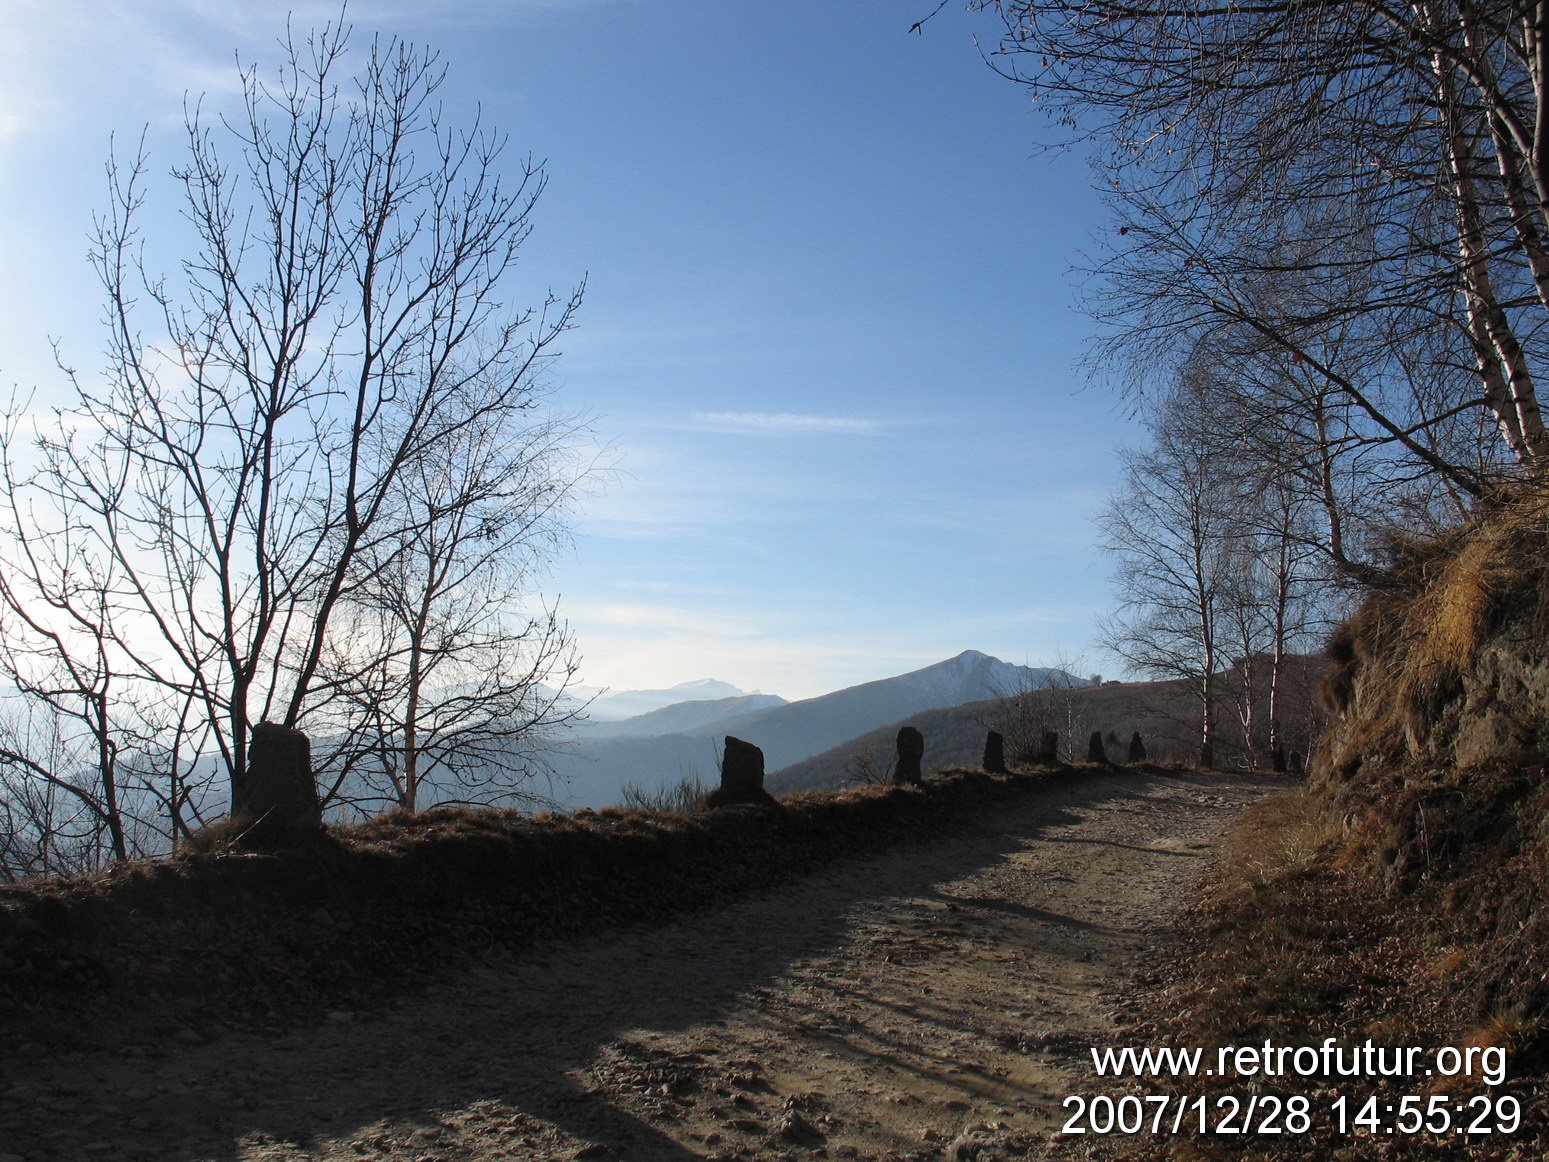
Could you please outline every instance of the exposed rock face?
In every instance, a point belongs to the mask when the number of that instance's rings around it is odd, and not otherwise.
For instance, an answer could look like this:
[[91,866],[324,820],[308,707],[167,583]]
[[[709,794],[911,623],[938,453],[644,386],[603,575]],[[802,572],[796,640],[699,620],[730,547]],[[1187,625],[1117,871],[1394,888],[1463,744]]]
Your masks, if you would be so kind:
[[923,736],[919,730],[906,725],[899,730],[896,742],[897,757],[894,772],[893,782],[901,784],[919,784],[923,782],[923,775],[921,767],[924,751],[924,743]]
[[253,726],[246,775],[234,794],[232,822],[243,847],[269,847],[303,843],[322,835],[321,810],[310,760],[310,741],[302,731],[267,722]]
[[742,804],[772,805],[776,802],[765,790],[763,785],[765,772],[764,756],[760,747],[728,735],[724,746],[720,786],[706,798],[706,805],[711,808]]
[[[1549,984],[1541,965],[1549,943],[1549,709],[1549,498],[1526,491],[1493,500],[1470,524],[1430,541],[1399,545],[1390,571],[1352,617],[1335,631],[1328,648],[1331,665],[1318,694],[1330,723],[1307,764],[1309,790],[1337,823],[1329,851],[1355,853],[1394,897],[1414,896],[1413,911],[1468,953],[1469,979],[1458,995],[1459,1010],[1479,1019],[1490,1012],[1537,1015],[1549,1008]],[[1549,1034],[1538,1032],[1532,1053],[1549,1053]]]
[[991,730],[987,733],[982,764],[982,769],[989,773],[1006,773],[1004,753],[1004,738],[1000,732]]
[[1087,762],[1106,764],[1108,760],[1106,753],[1102,731],[1093,731],[1090,736],[1087,757]]
[[1330,715],[1330,725],[1308,765],[1315,782],[1345,782],[1368,766],[1416,763],[1479,767],[1493,764],[1543,761],[1541,722],[1549,711],[1549,661],[1540,645],[1549,634],[1549,610],[1544,563],[1549,547],[1549,504],[1529,499],[1505,505],[1473,525],[1430,543],[1407,545],[1386,586],[1368,597],[1354,616],[1336,630],[1327,647],[1332,664],[1319,690],[1319,700]]
[[1147,752],[1141,734],[1137,731],[1132,734],[1128,748],[1128,762],[1132,764],[1144,763],[1147,759]]

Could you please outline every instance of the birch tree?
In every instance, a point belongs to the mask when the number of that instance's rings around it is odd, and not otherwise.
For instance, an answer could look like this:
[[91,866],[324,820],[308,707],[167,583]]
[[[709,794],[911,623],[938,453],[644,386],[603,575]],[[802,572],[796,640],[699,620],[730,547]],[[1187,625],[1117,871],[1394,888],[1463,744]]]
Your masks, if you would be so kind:
[[[1109,254],[1098,263],[1094,309],[1113,325],[1100,356],[1117,358],[1132,381],[1159,385],[1201,340],[1257,344],[1263,356],[1317,380],[1320,392],[1353,415],[1364,440],[1382,443],[1399,474],[1430,474],[1465,497],[1485,494],[1510,463],[1536,472],[1549,456],[1538,395],[1549,297],[1548,108],[1549,11],[1538,5],[1483,5],[1464,0],[1392,5],[1383,1],[1281,0],[1249,5],[977,0],[1004,17],[1006,33],[991,59],[1029,91],[1069,135],[1095,145],[1116,220]],[[1505,457],[1478,454],[1459,440],[1466,434],[1501,446]]]
[[1119,608],[1103,629],[1102,644],[1135,671],[1153,679],[1186,681],[1198,710],[1198,763],[1207,769],[1215,765],[1218,689],[1225,632],[1223,602],[1231,577],[1231,549],[1236,517],[1223,502],[1222,481],[1213,470],[1209,434],[1199,413],[1180,409],[1172,417],[1176,424],[1152,424],[1153,446],[1125,452],[1122,484],[1102,518],[1105,548],[1119,560],[1115,580]]

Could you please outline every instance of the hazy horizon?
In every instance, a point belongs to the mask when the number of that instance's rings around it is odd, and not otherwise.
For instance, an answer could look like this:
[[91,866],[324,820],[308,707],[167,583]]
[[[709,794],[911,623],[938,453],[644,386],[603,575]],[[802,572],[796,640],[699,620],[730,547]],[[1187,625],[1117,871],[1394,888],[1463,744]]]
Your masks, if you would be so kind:
[[[631,689],[713,675],[741,687],[803,698],[940,660],[968,643],[1010,661],[1093,656],[1091,629],[1111,601],[1090,518],[1107,498],[1125,425],[1109,392],[1085,391],[1073,365],[1091,325],[1072,306],[1083,240],[1104,226],[1080,157],[1036,152],[1044,124],[1023,93],[987,68],[974,43],[998,27],[990,17],[947,7],[911,35],[933,4],[799,2],[772,9],[677,0],[647,6],[623,0],[495,5],[352,3],[357,51],[378,31],[434,46],[450,71],[443,95],[448,123],[465,124],[475,112],[510,138],[506,160],[545,159],[550,180],[510,293],[519,306],[587,280],[587,299],[550,375],[557,410],[586,412],[618,475],[583,508],[574,545],[535,586],[572,623],[586,684]],[[143,227],[151,265],[168,270],[190,249],[167,168],[178,160],[185,94],[214,114],[232,100],[236,59],[273,69],[288,9],[298,33],[337,15],[337,5],[150,0],[127,12],[66,0],[12,12],[6,74],[0,88],[0,212],[28,226],[0,246],[0,373],[41,412],[67,399],[48,341],[85,376],[100,365],[99,290],[85,257],[92,215],[106,206],[103,166],[112,134],[129,153],[144,128],[150,167]]]

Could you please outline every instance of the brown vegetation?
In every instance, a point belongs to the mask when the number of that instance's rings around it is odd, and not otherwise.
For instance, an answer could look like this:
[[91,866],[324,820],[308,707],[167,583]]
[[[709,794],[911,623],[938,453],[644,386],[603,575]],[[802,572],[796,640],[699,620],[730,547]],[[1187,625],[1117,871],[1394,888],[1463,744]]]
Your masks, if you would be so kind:
[[260,1022],[271,1014],[319,1011],[346,994],[401,986],[441,963],[542,936],[645,923],[775,885],[844,858],[933,837],[1011,797],[1037,793],[1052,778],[1080,777],[1063,767],[1041,773],[998,776],[963,770],[931,778],[922,786],[866,787],[833,794],[792,796],[773,807],[734,807],[685,817],[623,808],[534,818],[510,811],[434,810],[420,814],[396,813],[359,826],[335,829],[311,850],[262,853],[236,851],[223,844],[171,860],[117,865],[93,877],[0,888],[0,1041],[82,1042],[165,1036],[192,1022]]
[[[1154,1005],[1158,1025],[1179,1044],[1342,1041],[1421,1046],[1497,1046],[1508,1050],[1509,1091],[1523,1100],[1525,1128],[1499,1141],[1395,1136],[1379,1156],[1539,1157],[1549,1139],[1549,984],[1543,969],[1549,938],[1549,649],[1549,499],[1518,495],[1498,500],[1470,525],[1431,542],[1400,545],[1391,574],[1330,642],[1331,669],[1320,693],[1332,722],[1312,761],[1307,790],[1275,797],[1246,813],[1195,915],[1195,935],[1181,979]],[[1327,1080],[1328,1096],[1376,1090],[1376,1083]],[[1384,1095],[1436,1090],[1435,1083],[1402,1081]],[[1296,1158],[1342,1143],[1295,1142]],[[1274,1142],[1240,1142],[1238,1149],[1263,1151]],[[1369,1140],[1352,1157],[1377,1157]]]

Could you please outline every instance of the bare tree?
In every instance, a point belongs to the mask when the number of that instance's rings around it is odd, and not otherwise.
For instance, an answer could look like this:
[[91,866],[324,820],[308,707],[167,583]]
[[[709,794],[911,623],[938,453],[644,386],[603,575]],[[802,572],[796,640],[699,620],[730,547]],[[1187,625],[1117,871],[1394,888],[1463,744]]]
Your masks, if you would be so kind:
[[10,883],[34,874],[84,872],[96,868],[104,857],[114,857],[114,839],[122,839],[122,827],[114,834],[99,783],[90,768],[79,766],[69,738],[63,731],[48,734],[50,727],[67,725],[59,720],[36,721],[27,707],[9,706],[0,722],[0,880]]
[[329,781],[324,801],[337,798],[418,809],[427,777],[437,802],[487,802],[510,797],[541,760],[536,751],[546,733],[576,716],[576,702],[564,693],[575,666],[569,633],[551,610],[528,616],[518,601],[547,552],[563,541],[566,509],[592,465],[576,457],[575,421],[560,418],[536,424],[523,408],[489,408],[475,423],[406,473],[394,505],[401,538],[373,546],[366,578],[344,603],[348,633],[332,646],[319,671],[319,691],[335,695],[320,717],[336,720],[320,765]]
[[1339,594],[1311,527],[1314,506],[1293,481],[1277,470],[1275,463],[1250,460],[1236,464],[1235,505],[1244,522],[1232,554],[1236,563],[1226,594],[1226,610],[1236,661],[1236,681],[1227,691],[1236,704],[1247,766],[1258,766],[1265,757],[1274,770],[1285,770],[1287,723],[1306,717],[1300,704],[1288,715],[1287,678],[1291,654],[1319,649],[1340,608]]
[[[509,284],[545,176],[528,160],[507,177],[503,139],[479,124],[454,128],[437,103],[445,72],[433,53],[396,40],[373,40],[353,74],[345,74],[348,30],[333,25],[300,40],[286,35],[284,65],[271,76],[246,67],[239,111],[212,119],[198,102],[187,108],[185,155],[173,170],[191,236],[175,273],[159,272],[139,226],[150,183],[146,153],[108,163],[110,207],[97,221],[92,259],[106,292],[107,364],[96,376],[67,369],[77,398],[22,469],[13,429],[3,444],[11,529],[0,606],[6,676],[96,746],[90,757],[72,743],[71,771],[26,767],[62,794],[88,768],[90,792],[76,797],[107,827],[113,856],[127,854],[119,792],[132,754],[134,781],[174,839],[205,806],[191,787],[213,759],[235,791],[245,785],[249,729],[265,718],[313,731],[341,726],[358,742],[364,721],[337,712],[372,685],[385,699],[376,724],[394,755],[395,800],[412,804],[424,770],[469,747],[489,768],[498,738],[508,774],[519,766],[512,745],[563,715],[536,685],[571,666],[568,634],[549,610],[518,618],[516,598],[563,527],[567,501],[588,470],[566,458],[575,423],[542,418],[543,370],[579,307],[580,289],[524,311],[511,308]],[[20,746],[4,758],[18,771],[29,761]]]
[[870,740],[848,754],[843,762],[843,783],[857,785],[878,785],[892,782],[893,761],[882,744],[876,740]]
[[1104,517],[1105,548],[1116,557],[1119,613],[1107,624],[1104,643],[1133,669],[1153,678],[1184,680],[1192,691],[1202,764],[1223,759],[1229,740],[1219,729],[1219,714],[1229,713],[1239,727],[1240,761],[1253,766],[1284,752],[1284,686],[1291,654],[1317,645],[1332,620],[1339,594],[1319,524],[1320,498],[1273,456],[1262,455],[1263,433],[1252,430],[1258,415],[1235,408],[1239,398],[1217,386],[1218,369],[1209,361],[1195,361],[1180,375],[1169,395],[1151,398],[1144,412],[1150,445],[1126,452],[1124,481]]
[[122,795],[121,743],[114,712],[129,676],[118,638],[120,576],[110,555],[101,553],[91,530],[83,529],[57,492],[31,489],[16,474],[16,401],[0,427],[0,508],[10,533],[0,565],[0,669],[16,694],[0,717],[0,765],[11,777],[13,822],[17,811],[27,819],[44,866],[60,865],[58,842],[97,844],[110,858],[127,859],[131,853]]
[[1232,573],[1232,546],[1239,527],[1229,504],[1212,453],[1213,434],[1207,413],[1200,410],[1200,381],[1181,381],[1175,405],[1152,419],[1152,447],[1126,451],[1123,484],[1103,517],[1104,548],[1117,558],[1118,613],[1103,627],[1103,645],[1133,670],[1157,679],[1180,679],[1189,683],[1199,710],[1198,762],[1207,769],[1215,764],[1218,671],[1222,668],[1223,601]]
[[[1096,683],[1096,678],[1084,680],[1074,676],[1085,667],[1082,657],[1060,655],[1040,671],[1022,670],[1012,686],[996,688],[995,699],[978,719],[980,726],[1003,734],[1007,757],[1017,762],[1029,762],[1063,757],[1072,762],[1085,754],[1078,740],[1087,737],[1089,719],[1087,701],[1078,692]],[[1050,733],[1059,739],[1059,753],[1045,754],[1045,740]]]
[[1480,496],[1512,463],[1537,468],[1549,455],[1536,387],[1544,357],[1549,278],[1545,84],[1549,84],[1549,13],[1531,5],[1486,6],[1463,0],[1394,5],[1381,1],[1278,0],[1249,6],[1070,3],[1059,0],[973,0],[1004,17],[1007,32],[992,59],[1028,90],[1072,136],[1098,143],[1107,191],[1118,220],[1112,250],[1101,264],[1094,308],[1114,325],[1099,354],[1119,359],[1133,383],[1163,383],[1202,341],[1247,352],[1261,368],[1291,372],[1318,396],[1325,417],[1339,415],[1329,455],[1376,451],[1398,481],[1426,476],[1464,497]]

